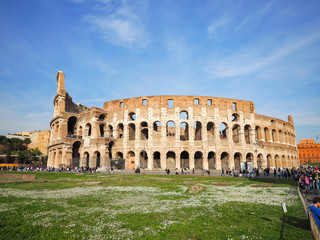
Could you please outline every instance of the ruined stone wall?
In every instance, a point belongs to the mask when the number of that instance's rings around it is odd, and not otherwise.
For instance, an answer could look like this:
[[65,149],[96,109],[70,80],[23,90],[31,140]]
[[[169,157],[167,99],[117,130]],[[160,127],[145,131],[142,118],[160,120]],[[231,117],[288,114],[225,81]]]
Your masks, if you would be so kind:
[[265,168],[270,167],[295,167],[299,165],[294,125],[290,115],[287,121],[257,114],[253,102],[234,99],[198,96],[176,96],[172,95],[140,97],[116,100],[104,103],[103,109],[93,107],[89,109],[84,108],[80,111],[69,112],[66,103],[66,93],[64,89],[57,89],[57,95],[54,102],[55,106],[55,113],[51,124],[51,134],[48,166],[73,165],[71,166],[102,167],[112,166],[112,161],[123,158],[125,168],[130,169],[137,167],[152,169],[183,168],[208,169],[233,169],[237,170],[245,163],[251,163],[253,167]]

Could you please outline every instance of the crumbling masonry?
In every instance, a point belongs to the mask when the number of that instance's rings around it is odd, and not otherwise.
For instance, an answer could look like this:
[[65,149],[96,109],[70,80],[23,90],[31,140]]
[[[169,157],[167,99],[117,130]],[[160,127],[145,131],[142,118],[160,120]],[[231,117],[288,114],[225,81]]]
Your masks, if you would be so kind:
[[73,103],[64,86],[64,73],[58,70],[57,79],[57,94],[54,99],[54,116],[50,123],[51,129],[48,162],[49,167],[73,166],[84,167],[113,167],[131,169],[138,167],[151,170],[158,169],[192,168],[199,169],[239,169],[242,163],[251,163],[253,167],[265,168],[270,167],[295,167],[299,165],[294,125],[291,115],[287,121],[257,114],[253,102],[233,99],[198,96],[176,96],[172,95],[140,97],[110,101],[104,103],[103,109],[95,107],[90,109],[80,104]]

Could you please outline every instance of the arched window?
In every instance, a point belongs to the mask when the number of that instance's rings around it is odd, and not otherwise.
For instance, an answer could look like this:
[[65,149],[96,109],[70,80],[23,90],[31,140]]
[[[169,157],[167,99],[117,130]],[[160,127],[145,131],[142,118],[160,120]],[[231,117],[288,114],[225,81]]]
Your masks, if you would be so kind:
[[119,139],[123,138],[124,130],[124,125],[121,123],[119,123],[117,127],[117,129],[118,137],[117,135],[118,139]]
[[169,137],[174,137],[175,135],[175,123],[172,121],[168,121],[166,125],[166,136]]
[[248,144],[252,143],[250,142],[250,138],[251,126],[249,125],[245,125],[244,130],[245,138],[245,142]]
[[197,121],[194,123],[194,134],[195,134],[194,136],[194,140],[202,140],[202,126],[201,122]]
[[227,139],[227,124],[225,123],[220,123],[219,129],[220,133],[220,138],[223,139]]
[[89,123],[87,123],[85,127],[85,136],[91,136],[91,124]]
[[181,120],[187,120],[188,118],[188,112],[186,111],[181,111],[179,117]]
[[234,143],[239,143],[240,141],[240,125],[236,124],[235,124],[232,129],[233,139]]
[[73,116],[69,118],[68,121],[68,136],[71,136],[71,138],[73,134],[74,135],[76,131],[75,132],[76,128],[77,118]]
[[232,114],[232,122],[238,122],[240,118],[238,114],[237,113],[233,113],[235,114]]
[[189,140],[189,133],[188,135],[189,130],[188,123],[184,122],[183,121],[180,125],[180,139],[181,141],[185,141]]
[[130,112],[129,115],[129,120],[134,121],[136,120],[136,114],[134,112]]
[[135,124],[131,123],[128,125],[128,133],[129,139],[127,140],[135,140]]
[[148,126],[147,122],[141,122],[140,127],[140,140],[147,140],[148,138]]

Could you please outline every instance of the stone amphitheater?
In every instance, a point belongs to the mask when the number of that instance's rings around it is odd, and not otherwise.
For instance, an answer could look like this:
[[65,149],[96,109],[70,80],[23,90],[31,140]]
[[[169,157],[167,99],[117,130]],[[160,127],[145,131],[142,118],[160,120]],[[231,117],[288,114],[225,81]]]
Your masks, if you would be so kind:
[[237,170],[248,166],[260,168],[290,168],[299,166],[298,153],[296,142],[295,130],[292,117],[288,115],[288,121],[262,115],[256,113],[254,102],[234,99],[212,97],[206,96],[178,96],[172,95],[139,97],[109,101],[104,103],[103,109],[96,107],[88,108],[83,105],[74,103],[66,91],[64,86],[65,76],[63,72],[57,71],[57,94],[54,99],[54,116],[50,123],[51,131],[50,141],[48,149],[48,167],[57,167],[68,166],[72,167],[103,168],[111,167],[125,169],[143,168],[151,170],[184,168],[195,169]]

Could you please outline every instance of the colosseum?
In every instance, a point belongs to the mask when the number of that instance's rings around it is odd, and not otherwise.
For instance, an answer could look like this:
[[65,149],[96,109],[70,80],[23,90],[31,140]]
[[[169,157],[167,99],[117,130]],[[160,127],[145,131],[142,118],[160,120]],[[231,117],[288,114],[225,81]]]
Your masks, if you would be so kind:
[[133,169],[138,167],[150,170],[185,168],[192,169],[236,169],[245,168],[249,166],[260,168],[290,168],[299,166],[294,124],[291,115],[286,121],[262,115],[256,113],[254,102],[248,101],[224,98],[199,96],[178,96],[172,95],[139,97],[109,101],[104,103],[103,109],[96,107],[87,108],[83,105],[74,103],[66,91],[64,86],[65,76],[61,70],[57,72],[57,94],[54,99],[54,116],[50,123],[51,131],[50,141],[48,149],[48,167],[55,167],[68,166],[72,167],[105,168],[112,167],[122,169]]

